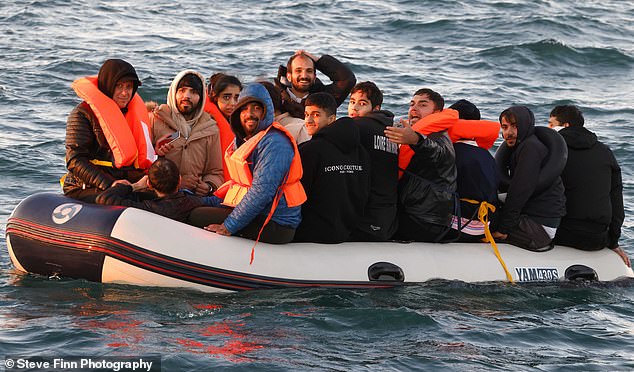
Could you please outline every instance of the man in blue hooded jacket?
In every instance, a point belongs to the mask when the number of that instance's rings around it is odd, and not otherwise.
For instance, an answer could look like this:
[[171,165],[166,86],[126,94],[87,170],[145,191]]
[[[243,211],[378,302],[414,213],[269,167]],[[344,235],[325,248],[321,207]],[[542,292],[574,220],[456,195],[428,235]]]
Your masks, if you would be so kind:
[[238,103],[230,118],[230,124],[235,136],[234,144],[226,150],[225,159],[232,179],[221,186],[214,196],[207,198],[207,204],[213,208],[205,207],[194,210],[190,216],[190,223],[222,235],[236,235],[264,242],[280,244],[290,242],[301,219],[300,205],[307,199],[300,182],[301,176],[301,162],[297,148],[291,134],[282,126],[274,121],[274,111],[272,101],[266,89],[261,84],[253,84],[248,86],[240,93]]
[[549,250],[562,216],[565,214],[565,200],[563,183],[559,175],[543,190],[538,190],[538,181],[542,166],[548,154],[548,149],[535,134],[535,121],[533,113],[526,106],[513,106],[500,113],[500,122],[505,142],[511,151],[509,162],[503,166],[509,169],[511,178],[508,188],[506,199],[502,208],[493,223],[493,237],[497,240],[518,246],[531,251],[542,251]]

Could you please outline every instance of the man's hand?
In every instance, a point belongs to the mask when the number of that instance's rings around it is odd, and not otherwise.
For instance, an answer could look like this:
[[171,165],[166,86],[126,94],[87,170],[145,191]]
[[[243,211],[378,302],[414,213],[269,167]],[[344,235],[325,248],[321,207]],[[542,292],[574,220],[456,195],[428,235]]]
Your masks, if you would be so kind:
[[166,140],[172,135],[168,133],[161,137],[156,141],[157,146],[155,147],[155,151],[157,155],[162,156],[164,156],[171,151],[174,147],[173,145],[168,142],[171,142]]
[[192,175],[185,175],[181,176],[181,184],[180,188],[185,189],[187,189],[193,192],[195,192],[197,188],[200,178],[196,176]]
[[226,228],[223,224],[211,224],[203,228],[205,229],[205,230],[217,233],[218,234],[226,236],[230,236],[231,234]]
[[618,247],[611,249],[620,256],[623,260],[625,264],[629,267],[631,267],[631,262],[626,252],[621,248],[617,246]]
[[403,122],[404,127],[400,128],[391,126],[387,126],[384,131],[385,136],[392,142],[401,145],[405,144],[408,145],[414,145],[419,142],[420,135],[412,129],[409,122]]
[[305,56],[309,58],[315,62],[316,62],[320,59],[318,58],[312,54],[304,50],[297,50],[295,53],[295,55],[299,55],[300,54]]
[[193,190],[195,194],[201,196],[208,196],[212,188],[209,184],[199,179],[197,184],[195,190]]
[[133,184],[131,185],[133,189],[133,191],[137,191],[145,189],[147,189],[148,185],[147,183],[148,179],[148,176],[146,175],[139,180]]
[[128,186],[133,186],[128,180],[124,179],[119,179],[121,180],[115,180],[111,185],[111,187],[113,187],[119,184],[130,185]]
[[504,234],[496,231],[491,233],[494,239],[506,240],[508,238],[508,234]]

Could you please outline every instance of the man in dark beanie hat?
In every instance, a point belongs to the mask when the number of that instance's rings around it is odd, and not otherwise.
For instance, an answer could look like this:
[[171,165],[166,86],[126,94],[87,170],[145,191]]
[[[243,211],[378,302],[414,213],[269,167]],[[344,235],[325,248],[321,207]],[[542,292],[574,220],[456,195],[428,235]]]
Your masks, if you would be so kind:
[[[153,141],[156,145],[157,153],[175,162],[180,170],[180,174],[182,178],[181,187],[201,196],[206,196],[212,193],[224,182],[222,155],[219,129],[216,123],[208,113],[204,111],[204,106],[207,99],[204,78],[200,73],[192,70],[184,70],[177,74],[172,82],[167,95],[167,104],[160,105],[149,117],[153,126]],[[174,140],[163,141],[169,136],[178,137]]]
[[109,59],[101,66],[98,76],[80,78],[72,84],[72,88],[83,101],[68,116],[66,131],[66,164],[68,171],[62,181],[64,193],[70,197],[94,203],[97,194],[117,183],[129,184],[140,179],[156,157],[150,138],[144,134],[149,132],[149,120],[144,102],[136,92],[141,83],[133,66],[121,59]]

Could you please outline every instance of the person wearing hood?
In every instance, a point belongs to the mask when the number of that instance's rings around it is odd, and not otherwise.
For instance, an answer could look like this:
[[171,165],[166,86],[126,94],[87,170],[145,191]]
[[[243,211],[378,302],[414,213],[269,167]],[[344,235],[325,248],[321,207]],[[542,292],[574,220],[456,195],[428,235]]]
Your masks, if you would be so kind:
[[267,89],[272,99],[275,112],[275,121],[279,123],[289,130],[298,145],[311,139],[311,137],[308,133],[304,124],[304,119],[300,119],[292,116],[287,112],[282,113],[282,97],[280,89],[274,84],[268,81],[261,81],[260,83]]
[[357,241],[387,241],[395,233],[397,226],[398,151],[398,146],[388,140],[384,133],[386,127],[393,125],[394,114],[389,111],[381,110],[383,95],[380,89],[372,82],[367,81],[359,83],[352,88],[348,108],[348,116],[353,118],[353,123],[359,130],[361,144],[369,154],[370,160],[370,195],[362,218],[353,233],[351,239]]
[[222,235],[235,235],[268,243],[280,244],[292,241],[295,231],[301,220],[301,205],[307,198],[300,181],[302,174],[302,166],[297,146],[290,133],[279,123],[274,122],[274,111],[271,99],[266,89],[261,84],[251,84],[244,88],[240,94],[238,102],[230,120],[231,127],[235,135],[235,142],[225,151],[225,159],[231,178],[217,190],[213,196],[206,198],[208,207],[197,208],[191,212],[189,223]]
[[150,166],[156,157],[149,135],[150,131],[148,114],[142,99],[136,92],[141,83],[133,66],[122,59],[109,59],[104,62],[96,76],[81,78],[72,83],[72,88],[83,101],[70,113],[67,121],[65,145],[67,174],[61,180],[64,194],[73,198],[93,203],[99,193],[118,183],[130,184],[139,180]]
[[499,118],[505,143],[511,150],[508,164],[503,164],[504,168],[508,168],[511,179],[507,190],[500,190],[507,193],[504,204],[493,222],[492,234],[495,239],[502,242],[512,244],[531,251],[544,251],[550,249],[562,216],[565,214],[565,203],[564,188],[561,177],[557,176],[552,183],[542,191],[537,190],[539,176],[544,162],[548,154],[548,149],[538,138],[535,134],[535,120],[532,112],[527,106],[512,106],[501,113]]
[[455,151],[446,128],[425,135],[418,127],[418,123],[437,113],[443,113],[444,99],[440,94],[428,88],[423,88],[416,91],[411,99],[407,120],[402,128],[391,126],[385,128],[385,135],[391,142],[401,145],[399,152],[399,167],[403,172],[398,184],[398,230],[393,238],[406,241],[437,242],[447,238],[451,228],[451,217],[455,207],[456,193],[456,180]]
[[[167,103],[158,107],[150,117],[153,125],[153,139],[159,156],[164,156],[177,164],[182,178],[181,188],[186,189],[199,196],[211,195],[224,182],[222,156],[219,130],[217,124],[204,109],[205,101],[207,100],[204,79],[200,73],[192,70],[184,70],[177,74],[172,82],[167,95]],[[175,140],[165,141],[166,137],[175,134]]]
[[561,176],[565,190],[566,202],[566,214],[562,219],[555,237],[555,244],[569,246],[584,250],[598,250],[608,247],[624,257],[628,258],[619,246],[619,239],[624,218],[623,186],[620,166],[610,148],[598,140],[596,134],[585,128],[583,115],[579,108],[573,105],[557,106],[551,111],[549,121],[551,127],[562,128],[559,132],[567,143],[568,149],[568,158]]
[[308,134],[312,136],[311,140],[303,143],[300,147],[301,160],[304,171],[301,181],[308,196],[308,201],[302,206],[302,221],[296,232],[295,241],[326,243],[340,243],[349,240],[352,232],[362,218],[364,209],[368,199],[370,187],[369,156],[360,143],[359,130],[351,118],[346,117],[336,120],[336,101],[330,94],[323,92],[311,94],[306,100],[305,115],[305,123]]
[[[319,92],[325,92],[331,94],[335,99],[337,107],[343,103],[356,82],[356,78],[351,69],[335,58],[329,55],[323,55],[319,58],[304,50],[297,50],[289,59],[286,66],[279,66],[278,75],[275,80],[282,93],[282,111],[287,112],[294,117],[304,119],[305,100],[308,95]],[[315,75],[318,70],[327,76],[333,83],[326,85]]]

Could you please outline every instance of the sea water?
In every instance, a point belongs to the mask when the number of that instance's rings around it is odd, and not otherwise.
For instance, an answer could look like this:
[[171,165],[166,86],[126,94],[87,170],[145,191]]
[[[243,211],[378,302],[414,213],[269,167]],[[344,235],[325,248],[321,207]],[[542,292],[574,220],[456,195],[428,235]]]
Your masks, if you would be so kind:
[[[181,69],[193,68],[208,76],[220,70],[238,75],[244,82],[273,77],[294,51],[302,48],[316,55],[331,54],[351,66],[359,81],[372,80],[385,92],[384,108],[404,116],[413,91],[427,86],[441,93],[449,104],[465,97],[478,105],[485,119],[496,120],[500,112],[512,104],[527,104],[535,113],[538,125],[545,125],[553,105],[574,103],[584,111],[587,127],[612,148],[622,168],[626,214],[621,244],[630,255],[634,254],[633,198],[634,52],[634,4],[630,2],[530,1],[333,1],[150,1],[47,1],[3,1],[0,6],[0,229],[3,237],[8,216],[20,200],[38,191],[59,191],[58,178],[64,174],[64,139],[66,115],[79,102],[69,85],[77,77],[95,74],[106,58],[122,58],[134,64],[144,85],[138,90],[145,100],[164,102],[170,82]],[[592,285],[577,284],[533,286],[439,282],[388,290],[300,289],[223,294],[205,294],[189,290],[133,287],[15,274],[3,238],[0,244],[0,359],[13,356],[160,356],[163,370],[386,370],[626,370],[634,368],[634,289],[629,282]]]

